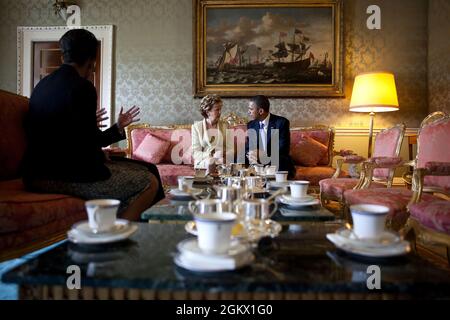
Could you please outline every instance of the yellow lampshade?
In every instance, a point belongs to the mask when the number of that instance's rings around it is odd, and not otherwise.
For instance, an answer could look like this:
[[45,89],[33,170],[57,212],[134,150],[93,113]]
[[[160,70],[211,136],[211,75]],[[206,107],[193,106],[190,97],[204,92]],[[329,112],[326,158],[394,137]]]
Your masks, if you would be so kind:
[[357,112],[386,112],[399,110],[399,106],[394,76],[392,73],[382,72],[374,72],[368,73],[361,74],[355,77],[354,85],[350,105],[350,111]]

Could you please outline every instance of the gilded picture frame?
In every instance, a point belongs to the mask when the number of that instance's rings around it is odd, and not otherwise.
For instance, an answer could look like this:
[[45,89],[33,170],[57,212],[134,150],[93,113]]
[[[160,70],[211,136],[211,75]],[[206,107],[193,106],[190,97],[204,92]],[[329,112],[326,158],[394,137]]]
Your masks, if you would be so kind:
[[193,0],[194,50],[193,86],[194,96],[199,97],[212,93],[227,97],[242,97],[263,94],[268,96],[315,97],[340,97],[344,96],[343,81],[343,0],[337,0],[221,0]]

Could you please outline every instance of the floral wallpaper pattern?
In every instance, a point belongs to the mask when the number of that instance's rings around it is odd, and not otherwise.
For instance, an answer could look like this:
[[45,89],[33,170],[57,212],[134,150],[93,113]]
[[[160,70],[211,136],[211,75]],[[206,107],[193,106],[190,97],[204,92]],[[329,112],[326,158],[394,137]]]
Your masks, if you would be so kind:
[[[201,117],[198,111],[199,100],[192,97],[193,54],[192,45],[192,0],[79,0],[83,25],[115,25],[115,81],[113,88],[115,95],[115,109],[117,113],[121,106],[139,105],[142,109],[141,121],[157,125],[191,123]],[[348,108],[354,76],[362,71],[389,70],[395,72],[401,111],[376,115],[375,128],[387,127],[403,121],[410,127],[417,127],[428,112],[427,81],[427,0],[376,0],[382,11],[382,30],[370,30],[366,29],[366,10],[369,5],[374,4],[374,0],[344,0],[345,87],[346,98],[334,99],[272,99],[272,112],[288,117],[293,125],[329,124],[337,127],[368,128],[369,124],[368,114],[350,113]],[[0,88],[16,92],[16,26],[62,25],[63,21],[54,15],[50,0],[0,0],[0,53]],[[224,113],[234,111],[241,115],[246,115],[247,99],[228,99],[224,101]]]
[[428,65],[429,71],[428,78],[429,100],[429,108],[430,112],[437,111],[445,111],[450,114],[450,0],[429,0],[429,30]]

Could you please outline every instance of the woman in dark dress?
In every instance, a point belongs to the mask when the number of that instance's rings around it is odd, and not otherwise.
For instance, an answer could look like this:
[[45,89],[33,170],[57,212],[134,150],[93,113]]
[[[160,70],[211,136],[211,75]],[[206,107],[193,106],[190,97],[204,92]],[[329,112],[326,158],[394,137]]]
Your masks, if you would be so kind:
[[38,192],[68,194],[86,199],[111,198],[122,200],[118,216],[131,220],[138,220],[143,211],[164,197],[161,181],[157,168],[153,165],[128,159],[113,158],[109,159],[104,153],[102,148],[125,138],[124,128],[134,122],[138,121],[139,108],[134,107],[126,112],[121,109],[117,123],[105,131],[101,131],[97,125],[97,95],[95,87],[88,79],[94,70],[98,41],[92,33],[83,29],[75,29],[67,32],[60,40],[60,44],[64,62],[60,68],[40,81],[31,95],[29,111],[26,122],[26,130],[29,143],[24,158],[24,182],[28,189]]

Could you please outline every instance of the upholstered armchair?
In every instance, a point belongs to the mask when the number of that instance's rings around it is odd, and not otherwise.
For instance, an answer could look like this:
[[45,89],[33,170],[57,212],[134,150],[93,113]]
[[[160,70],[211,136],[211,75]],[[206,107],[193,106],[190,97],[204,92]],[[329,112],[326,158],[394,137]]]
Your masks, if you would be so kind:
[[395,126],[384,130],[378,133],[375,140],[374,153],[373,157],[367,160],[363,157],[344,150],[337,154],[343,157],[336,160],[336,165],[337,169],[332,178],[319,181],[320,189],[320,197],[321,201],[324,206],[331,200],[338,201],[341,207],[342,215],[344,214],[344,192],[348,190],[366,188],[382,188],[386,186],[391,187],[395,168],[382,169],[378,168],[371,172],[371,178],[366,177],[366,170],[362,170],[360,178],[338,178],[342,169],[342,164],[361,165],[364,167],[366,163],[381,163],[390,161],[397,165],[402,159],[398,158],[405,131],[405,124],[399,124]]
[[[450,150],[446,147],[450,138],[450,117],[446,114],[441,112],[437,112],[430,115],[423,120],[418,136],[418,150],[416,160],[409,162],[402,162],[398,159],[392,158],[376,158],[372,161],[365,163],[365,180],[361,188],[357,190],[348,190],[344,192],[344,196],[347,208],[352,205],[365,203],[370,204],[377,204],[387,206],[390,210],[386,221],[387,227],[394,230],[398,230],[404,226],[409,216],[408,205],[413,197],[413,191],[405,188],[366,188],[377,169],[391,170],[399,167],[410,166],[414,168],[425,168],[427,163],[444,162],[450,162]],[[432,177],[426,177],[423,191],[428,192],[434,192],[441,189],[442,179],[450,179],[450,178],[430,176]],[[420,192],[422,202],[437,201],[439,198],[427,193]],[[450,180],[448,180],[447,186],[450,186]]]
[[[419,164],[421,167],[414,170],[412,184],[412,188],[413,194],[410,202],[408,208],[410,215],[406,224],[404,232],[411,240],[433,245],[442,245],[446,246],[448,261],[450,265],[450,160],[450,150],[446,149],[441,151],[448,160],[448,162],[428,162]],[[441,130],[448,133],[446,137],[447,145],[450,138],[450,118],[447,118],[437,122],[433,125],[432,130]],[[432,191],[435,195],[442,195],[442,198],[438,198],[428,201],[424,201],[423,194],[424,190]]]

